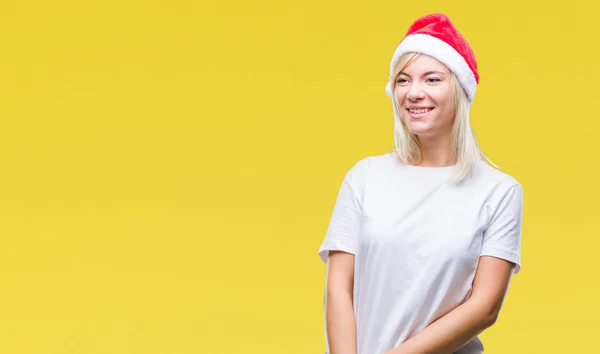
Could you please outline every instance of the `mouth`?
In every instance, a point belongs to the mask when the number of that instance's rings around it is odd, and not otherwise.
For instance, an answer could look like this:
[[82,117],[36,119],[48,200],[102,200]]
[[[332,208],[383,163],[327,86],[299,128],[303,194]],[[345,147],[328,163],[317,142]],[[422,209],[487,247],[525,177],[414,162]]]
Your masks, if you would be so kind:
[[434,109],[432,108],[407,108],[407,110],[412,118],[421,118]]
[[409,108],[407,109],[410,113],[419,114],[426,113],[434,109],[432,108],[421,108],[417,109]]

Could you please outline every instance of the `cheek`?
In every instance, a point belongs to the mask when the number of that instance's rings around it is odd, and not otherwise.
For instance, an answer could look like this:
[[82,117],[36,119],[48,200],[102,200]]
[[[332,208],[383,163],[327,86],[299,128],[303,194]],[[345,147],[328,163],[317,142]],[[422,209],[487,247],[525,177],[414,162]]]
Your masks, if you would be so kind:
[[453,110],[453,106],[451,93],[449,92],[447,93],[445,92],[443,93],[435,96],[435,100],[436,104],[442,113],[443,111],[444,113],[445,114],[452,114]]
[[406,97],[406,93],[405,90],[397,89],[394,92],[394,96],[399,105],[400,104],[401,104],[405,98]]
[[452,103],[449,99],[449,101],[445,101],[441,103],[440,108],[440,112],[443,112],[445,116],[450,115],[452,115],[453,109]]

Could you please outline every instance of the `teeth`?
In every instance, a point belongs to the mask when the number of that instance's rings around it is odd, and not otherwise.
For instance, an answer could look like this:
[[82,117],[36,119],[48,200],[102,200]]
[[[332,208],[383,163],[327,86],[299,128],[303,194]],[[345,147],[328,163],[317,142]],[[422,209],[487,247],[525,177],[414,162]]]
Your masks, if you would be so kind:
[[419,114],[425,113],[431,110],[430,108],[425,108],[427,109],[410,109],[408,110],[412,113]]

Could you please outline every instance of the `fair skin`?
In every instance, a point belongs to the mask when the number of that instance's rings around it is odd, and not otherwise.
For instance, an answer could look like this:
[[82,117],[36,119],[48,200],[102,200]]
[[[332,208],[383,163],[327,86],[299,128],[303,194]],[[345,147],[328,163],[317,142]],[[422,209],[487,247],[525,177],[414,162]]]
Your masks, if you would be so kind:
[[[422,159],[418,165],[423,166],[449,166],[455,164],[451,155],[451,133],[454,120],[454,109],[452,101],[452,91],[450,79],[452,74],[448,68],[437,60],[425,55],[420,55],[397,76],[394,95],[401,109],[401,114],[410,131],[417,136],[421,147]],[[415,112],[414,109],[421,109]]]
[[452,354],[466,344],[483,331],[494,324],[497,319],[511,279],[514,264],[501,259],[489,256],[483,256],[480,260],[473,283],[471,298],[464,303],[428,326],[422,331],[397,347],[385,353],[387,354]]
[[[451,133],[454,120],[454,112],[450,79],[452,74],[445,65],[427,55],[420,55],[399,74],[394,92],[409,130],[417,136],[420,142],[422,157],[419,166],[448,166],[457,163],[452,159],[451,148]],[[385,354],[451,354],[466,344],[481,332],[495,323],[510,283],[514,264],[496,257],[482,256],[480,260],[472,286],[472,294],[467,301],[428,326],[422,331]]]
[[[419,139],[422,157],[419,166],[447,166],[454,165],[451,152],[451,132],[454,119],[450,79],[452,74],[442,63],[425,55],[420,55],[399,74],[394,92],[407,126]],[[496,321],[509,286],[514,264],[501,259],[489,256],[481,256],[473,282],[471,296],[467,301],[434,322],[417,334],[384,354],[452,354],[466,344]],[[329,354],[356,354],[356,329],[352,303],[352,292],[354,273],[354,255],[345,252],[331,251],[329,261],[329,281],[327,289],[328,303],[327,315],[328,337],[331,350]]]
[[354,270],[354,263],[355,255],[340,251],[330,251],[329,256],[329,272],[327,286],[327,306],[326,321],[330,354],[356,354],[357,350],[356,339],[356,326],[353,308],[353,292]]

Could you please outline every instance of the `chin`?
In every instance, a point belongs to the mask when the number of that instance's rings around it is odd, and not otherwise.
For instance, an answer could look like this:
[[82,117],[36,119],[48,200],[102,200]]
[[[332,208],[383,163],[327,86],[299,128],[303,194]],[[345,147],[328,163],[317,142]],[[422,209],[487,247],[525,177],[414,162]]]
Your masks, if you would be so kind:
[[428,136],[433,135],[433,132],[428,125],[420,124],[408,124],[408,129],[414,134],[420,136]]

